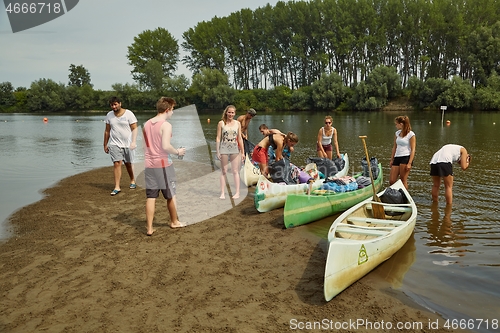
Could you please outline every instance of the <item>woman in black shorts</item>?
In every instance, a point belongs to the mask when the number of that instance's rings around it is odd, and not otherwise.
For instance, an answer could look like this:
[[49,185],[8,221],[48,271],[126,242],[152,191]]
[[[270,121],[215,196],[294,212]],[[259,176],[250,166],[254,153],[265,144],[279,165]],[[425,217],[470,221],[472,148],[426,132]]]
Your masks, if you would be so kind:
[[394,184],[398,179],[398,176],[406,188],[408,189],[408,185],[407,180],[414,161],[416,144],[416,137],[414,132],[412,131],[409,118],[406,116],[399,116],[395,118],[395,123],[397,130],[394,137],[394,142],[391,156],[390,167],[390,177],[389,181],[390,185]]
[[453,182],[453,167],[452,163],[456,162],[460,164],[462,170],[466,170],[469,166],[470,160],[471,158],[467,151],[463,146],[452,144],[448,144],[444,146],[434,154],[430,162],[430,174],[433,180],[432,197],[433,202],[437,202],[439,194],[441,179],[443,180],[445,191],[445,196],[447,205],[451,205],[453,196],[452,192]]

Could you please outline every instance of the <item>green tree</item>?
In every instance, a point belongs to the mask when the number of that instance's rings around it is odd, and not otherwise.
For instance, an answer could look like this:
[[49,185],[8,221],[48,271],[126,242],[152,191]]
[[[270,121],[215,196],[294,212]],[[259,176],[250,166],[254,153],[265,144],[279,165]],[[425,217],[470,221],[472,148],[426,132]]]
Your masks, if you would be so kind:
[[[132,108],[134,104],[135,98],[140,92],[139,86],[136,84],[130,84],[128,83],[124,84],[118,83],[112,84],[113,94],[119,97],[122,102],[123,108]],[[108,101],[111,96],[108,96],[104,103],[109,107]]]
[[418,108],[425,108],[431,106],[438,106],[437,101],[438,97],[444,92],[449,89],[450,85],[450,81],[445,79],[439,78],[429,78],[420,84],[415,79],[411,78],[412,86],[412,97],[413,95]]
[[259,101],[255,94],[256,90],[240,90],[235,92],[235,95],[233,99],[233,104],[236,106],[237,110],[247,110],[250,108],[259,109]]
[[349,105],[354,109],[359,110],[376,110],[382,108],[386,104],[387,100],[387,87],[385,84],[379,87],[374,87],[369,85],[364,81],[355,86],[353,95],[349,101]]
[[156,92],[160,92],[163,87],[163,83],[164,75],[161,63],[154,58],[146,63],[143,69],[143,73],[141,84]]
[[310,110],[313,108],[312,95],[312,87],[310,86],[306,86],[293,91],[290,100],[292,104],[291,107],[292,110]]
[[500,110],[500,76],[494,71],[493,71],[487,81],[487,85],[477,88],[476,93],[476,99],[479,105],[481,110]]
[[[159,97],[157,92],[153,91],[142,91],[137,84],[121,84],[117,83],[112,85],[114,91],[112,95],[119,96],[122,101],[123,107],[131,109],[138,109],[155,110],[155,106],[157,101]],[[107,105],[107,99],[106,102]]]
[[40,80],[32,82],[28,94],[27,106],[30,111],[60,111],[66,109],[65,98],[66,89],[63,83],[57,83],[50,79],[40,79]]
[[91,81],[91,77],[89,71],[82,65],[76,66],[73,64],[71,64],[69,70],[69,81],[68,85],[70,86],[74,86],[81,87],[84,85],[88,85],[92,87]]
[[346,94],[346,88],[343,84],[340,75],[336,73],[330,74],[323,74],[319,80],[315,81],[312,85],[311,93],[314,106],[320,109],[328,109],[332,110],[336,108],[345,98]]
[[189,86],[189,79],[185,75],[181,74],[182,75],[172,77],[168,77],[163,79],[163,89],[167,92],[166,94],[174,98],[179,106],[183,106],[188,104],[188,99],[187,94]]
[[75,85],[67,86],[65,97],[65,102],[68,109],[75,110],[88,110],[97,104],[95,92],[89,84],[86,84],[80,87]]
[[15,104],[16,100],[14,94],[14,88],[11,82],[4,82],[0,83],[0,109],[3,107],[9,107]]
[[401,92],[401,79],[395,68],[383,66],[377,66],[370,74],[365,81],[361,82],[356,86],[350,103],[355,109],[362,110],[372,110],[379,109],[386,105],[388,98],[392,98],[398,96]]
[[193,75],[192,84],[189,90],[190,95],[211,109],[223,108],[227,104],[231,103],[234,96],[234,90],[229,85],[228,80],[228,76],[220,71],[215,69],[203,68],[200,73]]
[[493,71],[500,71],[500,21],[489,27],[480,27],[469,35],[467,39],[467,46],[469,53],[464,62],[465,65],[472,70],[473,75],[472,80],[476,85],[485,85],[487,80]]
[[438,96],[436,100],[433,104],[433,106],[437,107],[441,105],[446,105],[451,108],[456,109],[468,109],[472,106],[472,102],[474,97],[474,89],[469,82],[464,80],[458,76],[454,76],[451,81],[449,88]]
[[166,29],[160,27],[155,30],[148,30],[144,31],[134,38],[134,42],[128,48],[127,58],[130,61],[127,63],[133,67],[131,73],[133,78],[140,86],[144,86],[150,89],[156,89],[155,85],[158,81],[158,62],[161,66],[161,70],[164,77],[168,77],[172,75],[176,69],[179,56],[179,49],[177,41]]
[[26,88],[22,87],[24,89],[17,88],[15,92],[14,91],[15,101],[15,108],[14,106],[15,111],[21,112],[25,112],[27,108],[28,96],[28,92]]
[[225,57],[225,46],[222,44],[221,35],[224,30],[225,24],[223,19],[216,17],[209,22],[204,21],[199,23],[193,28],[188,29],[183,35],[184,43],[183,41],[182,46],[189,55],[184,56],[182,61],[186,66],[188,68],[196,74],[200,72],[201,68],[207,68],[218,69],[222,71],[225,69],[226,58]]
[[377,86],[378,87],[386,84],[387,90],[387,98],[393,98],[399,96],[401,92],[402,88],[401,82],[401,78],[397,71],[395,67],[378,66],[371,71],[369,76],[366,81],[369,86],[370,84],[375,92]]
[[266,100],[269,108],[273,110],[291,110],[291,101],[292,91],[289,87],[285,85],[281,85],[274,88],[275,89],[268,90],[267,96]]

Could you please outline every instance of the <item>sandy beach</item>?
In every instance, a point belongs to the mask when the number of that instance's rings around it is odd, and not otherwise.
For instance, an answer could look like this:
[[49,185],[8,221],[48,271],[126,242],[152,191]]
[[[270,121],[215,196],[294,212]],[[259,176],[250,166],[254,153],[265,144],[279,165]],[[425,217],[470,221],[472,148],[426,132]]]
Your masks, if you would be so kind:
[[[326,304],[323,297],[323,278],[326,255],[319,245],[295,229],[283,229],[283,209],[261,214],[254,207],[252,193],[234,203],[235,207],[215,216],[210,214],[214,205],[231,205],[230,200],[218,200],[218,179],[214,177],[213,192],[198,193],[192,189],[191,203],[179,202],[181,222],[190,213],[196,215],[196,222],[182,229],[170,229],[166,207],[162,198],[158,199],[155,220],[156,233],[151,237],[145,235],[145,190],[141,187],[135,190],[128,189],[128,178],[125,171],[122,177],[122,193],[114,197],[110,196],[113,175],[111,166],[69,177],[45,191],[45,198],[16,212],[11,219],[12,238],[0,244],[0,332],[275,332],[308,331],[377,332],[386,331],[422,332],[452,332],[442,327],[444,320],[436,314],[414,305],[404,295],[389,288],[381,289],[374,286],[365,277]],[[211,171],[194,163],[190,170],[178,174],[178,187],[204,176]],[[404,330],[395,329],[398,322],[414,325]],[[429,330],[428,324],[438,319],[441,327]],[[315,322],[323,325],[311,330]],[[209,195],[212,202],[202,196]]]

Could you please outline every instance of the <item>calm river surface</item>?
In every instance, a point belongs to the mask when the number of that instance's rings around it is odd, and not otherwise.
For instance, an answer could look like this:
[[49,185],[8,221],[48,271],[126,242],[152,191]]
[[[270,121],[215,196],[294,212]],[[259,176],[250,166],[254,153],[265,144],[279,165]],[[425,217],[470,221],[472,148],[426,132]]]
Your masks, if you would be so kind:
[[[441,123],[441,112],[409,112],[408,115],[417,138],[417,149],[415,162],[409,178],[410,192],[418,205],[418,217],[414,235],[398,253],[365,278],[402,291],[420,304],[442,314],[446,318],[460,320],[476,319],[475,332],[499,332],[500,316],[500,184],[498,180],[500,138],[499,133],[500,113],[446,113],[443,119],[452,121],[449,126]],[[0,169],[2,176],[2,190],[0,196],[0,239],[10,237],[6,220],[17,209],[41,199],[41,191],[66,177],[98,167],[111,166],[110,158],[102,149],[105,112],[84,114],[54,115],[0,114]],[[388,184],[389,162],[395,129],[393,118],[400,114],[395,112],[355,113],[332,113],[341,151],[349,155],[352,172],[360,171],[364,151],[359,135],[368,135],[367,143],[370,156],[377,157],[384,167],[385,183]],[[315,146],[317,132],[324,122],[325,113],[278,113],[268,114],[259,112],[249,125],[250,141],[257,143],[262,137],[257,127],[264,122],[271,128],[295,132],[300,140],[291,162],[303,166],[307,157],[316,155]],[[431,201],[431,182],[428,163],[434,152],[447,142],[464,145],[472,155],[472,164],[466,172],[455,167],[454,202],[452,209],[446,209],[443,195],[439,204],[433,205]],[[174,143],[182,137],[182,144],[189,150],[186,159],[197,160],[197,155],[208,152],[206,145],[215,141],[217,123],[222,113],[199,113],[199,122],[179,111],[174,114]],[[322,248],[327,249],[327,233],[334,216],[299,228],[309,237],[316,239]],[[153,113],[136,113],[142,125]],[[138,159],[144,157],[139,150]],[[42,121],[45,116],[48,120],[47,124]],[[200,136],[201,127],[205,137]],[[483,324],[477,329],[482,318]]]

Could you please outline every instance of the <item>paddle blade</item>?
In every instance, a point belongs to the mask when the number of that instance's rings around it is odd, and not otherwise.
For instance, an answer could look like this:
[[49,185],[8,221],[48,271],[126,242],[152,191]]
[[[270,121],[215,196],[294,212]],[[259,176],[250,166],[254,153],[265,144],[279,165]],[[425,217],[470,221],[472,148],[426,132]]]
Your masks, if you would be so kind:
[[377,197],[378,201],[373,202],[372,205],[372,209],[374,217],[374,218],[379,219],[385,219],[385,213],[384,208],[382,205],[376,204],[376,202],[380,202],[380,200],[378,196]]

